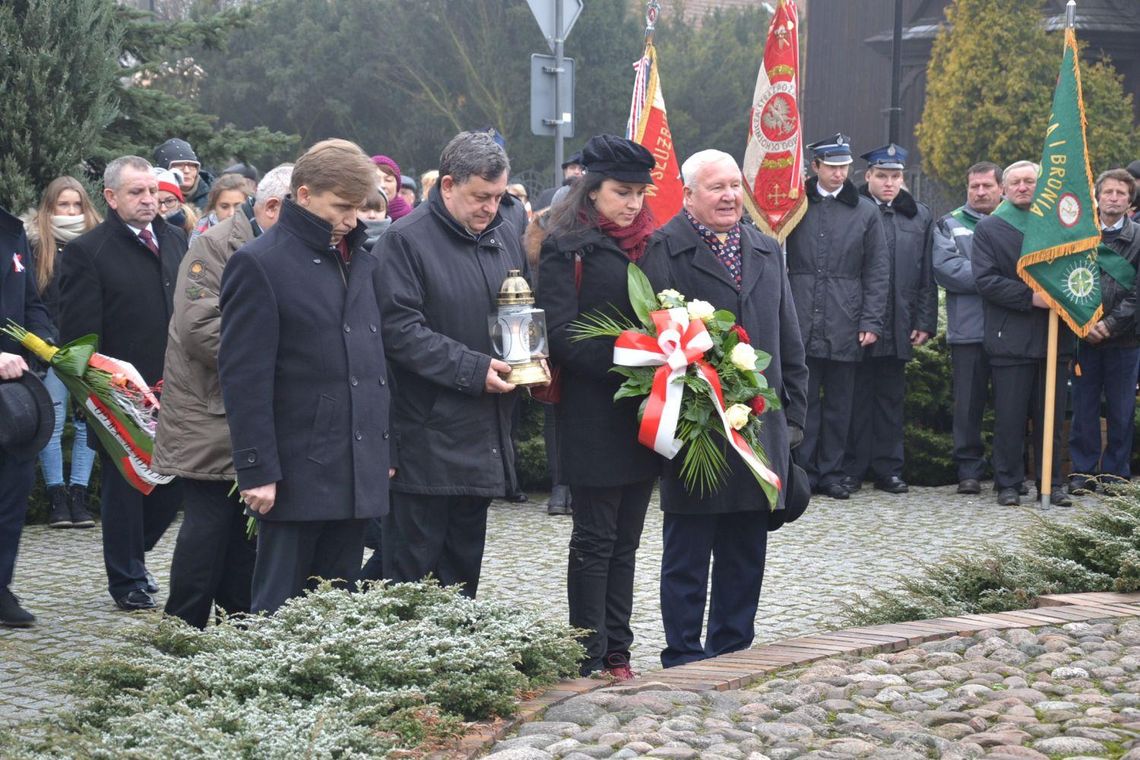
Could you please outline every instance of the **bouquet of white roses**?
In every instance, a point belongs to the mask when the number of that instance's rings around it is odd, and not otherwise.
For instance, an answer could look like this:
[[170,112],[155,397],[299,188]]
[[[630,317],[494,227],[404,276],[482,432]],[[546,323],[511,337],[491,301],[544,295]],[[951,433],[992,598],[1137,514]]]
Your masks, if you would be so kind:
[[684,449],[681,474],[689,493],[704,495],[716,491],[727,471],[726,452],[717,439],[723,439],[746,463],[774,507],[781,485],[779,477],[770,469],[759,439],[761,416],[767,408],[780,408],[780,399],[762,374],[771,356],[754,348],[733,314],[700,300],[687,301],[682,294],[670,289],[655,295],[647,278],[635,264],[628,267],[629,300],[642,325],[599,313],[587,314],[571,326],[577,340],[602,337],[615,338],[613,371],[626,377],[614,399],[644,397],[640,412],[639,441],[671,460]]

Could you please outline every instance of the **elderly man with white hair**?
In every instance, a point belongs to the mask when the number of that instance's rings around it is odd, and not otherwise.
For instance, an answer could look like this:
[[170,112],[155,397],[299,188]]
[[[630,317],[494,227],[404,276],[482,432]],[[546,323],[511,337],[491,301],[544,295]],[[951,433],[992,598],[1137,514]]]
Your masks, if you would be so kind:
[[193,242],[179,269],[165,357],[162,409],[157,431],[154,455],[155,470],[183,478],[184,517],[172,558],[170,591],[164,611],[202,629],[212,617],[215,603],[228,612],[249,612],[255,550],[246,533],[246,521],[240,504],[231,491],[235,477],[229,429],[222,404],[217,361],[221,316],[219,301],[221,276],[228,260],[238,249],[275,225],[290,186],[293,164],[284,164],[268,172],[258,185],[253,203],[206,231]]
[[[789,450],[801,440],[806,413],[807,370],[799,326],[781,251],[776,241],[741,221],[744,192],[741,170],[729,153],[706,149],[693,155],[681,166],[685,183],[683,209],[651,238],[644,269],[657,291],[672,287],[690,300],[703,300],[734,313],[755,348],[771,355],[771,362],[764,373],[770,386],[781,396],[782,408],[763,411],[760,439],[771,466],[784,484],[776,504],[771,504],[747,467],[735,453],[726,453],[730,471],[715,493],[698,495],[687,492],[680,471],[683,454],[667,462],[661,482],[661,507],[664,513],[661,582],[661,607],[667,645],[660,657],[665,668],[748,648],[754,639],[754,622],[764,572],[767,534],[806,505],[806,479],[802,470],[795,475]],[[707,634],[701,642],[706,600],[709,607]],[[712,582],[709,590],[710,558]]]
[[995,412],[992,461],[998,505],[1018,507],[1025,476],[1024,450],[1026,419],[1033,419],[1035,474],[1038,500],[1044,488],[1052,491],[1051,504],[1070,507],[1072,499],[1061,489],[1064,481],[1060,458],[1066,403],[1065,382],[1075,337],[1065,324],[1060,323],[1054,416],[1052,484],[1041,484],[1043,429],[1048,338],[1048,303],[1022,280],[1016,271],[1024,235],[1015,225],[1033,201],[1040,166],[1030,161],[1016,161],[1002,172],[1003,201],[993,213],[978,222],[973,238],[972,263],[976,283],[983,302],[984,329],[983,346],[991,365]]

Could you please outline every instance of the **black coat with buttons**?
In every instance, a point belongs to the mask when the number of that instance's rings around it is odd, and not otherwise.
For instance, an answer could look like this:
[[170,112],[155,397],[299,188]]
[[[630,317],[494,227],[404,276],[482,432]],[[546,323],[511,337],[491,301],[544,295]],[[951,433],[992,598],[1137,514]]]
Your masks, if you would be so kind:
[[99,335],[99,352],[134,365],[148,384],[154,385],[162,376],[169,321],[173,311],[173,295],[180,263],[187,249],[187,242],[182,230],[157,217],[151,223],[159,250],[157,257],[112,209],[104,221],[66,245],[62,257],[62,272],[60,280],[61,340],[67,342],[88,334]]
[[429,200],[393,224],[375,246],[381,261],[380,289],[382,298],[384,343],[396,383],[392,417],[401,464],[390,487],[396,492],[432,495],[502,496],[515,481],[511,432],[511,414],[516,394],[487,394],[484,389],[492,352],[488,319],[497,310],[496,296],[510,269],[527,270],[517,230],[497,214],[484,231],[472,235],[449,213],[436,185],[430,192]]
[[[588,314],[620,315],[636,324],[638,319],[629,301],[627,279],[629,260],[613,239],[593,227],[544,240],[539,267],[538,305],[545,310],[552,360],[561,367],[562,397],[555,409],[559,454],[566,483],[576,486],[613,487],[655,479],[661,470],[661,457],[638,441],[640,398],[613,399],[625,378],[612,372],[614,340],[606,337],[574,342],[570,324]],[[575,258],[580,255],[582,272],[580,289],[575,286]]]
[[860,361],[865,350],[859,345],[858,332],[867,332],[882,335],[889,291],[890,261],[880,214],[874,202],[861,196],[849,179],[834,198],[822,198],[816,190],[818,179],[814,176],[806,182],[807,212],[786,240],[788,274],[807,357],[839,361]]
[[[741,224],[742,283],[739,289],[725,266],[708,247],[682,212],[653,235],[643,268],[656,292],[672,287],[689,300],[703,300],[733,313],[748,335],[752,346],[769,354],[772,361],[763,373],[782,401],[782,409],[768,409],[763,413],[760,440],[772,468],[786,484],[791,464],[788,424],[803,428],[806,419],[808,372],[790,285],[777,242],[749,225]],[[768,501],[756,479],[741,459],[721,442],[730,469],[718,490],[701,498],[687,493],[680,471],[685,451],[665,463],[660,486],[662,511],[694,515],[769,510]],[[781,491],[776,509],[783,509],[786,491]]]
[[222,316],[218,366],[238,482],[241,490],[277,482],[276,505],[262,519],[277,521],[313,521],[371,518],[385,515],[388,509],[389,429],[389,391],[377,288],[378,258],[362,248],[367,229],[362,223],[346,237],[353,256],[346,267],[338,251],[330,248],[331,226],[288,199],[275,226],[231,256],[223,273],[221,295]]

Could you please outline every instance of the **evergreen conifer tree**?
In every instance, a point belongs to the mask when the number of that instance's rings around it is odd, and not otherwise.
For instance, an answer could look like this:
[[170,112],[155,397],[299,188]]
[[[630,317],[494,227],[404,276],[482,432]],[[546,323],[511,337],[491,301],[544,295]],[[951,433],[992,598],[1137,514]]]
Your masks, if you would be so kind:
[[[916,130],[927,173],[955,187],[964,182],[966,169],[976,161],[989,160],[1004,165],[1020,159],[1039,159],[1053,92],[1062,55],[1061,35],[1045,31],[1041,0],[956,0],[946,8],[946,22],[935,39],[928,69],[926,100],[922,120]],[[1088,125],[1088,144],[1094,171],[1127,163],[1140,149],[1140,141],[1133,126],[1132,96],[1124,93],[1121,79],[1109,62],[1103,61],[1090,65],[1083,61],[1081,70]]]
[[135,154],[150,159],[155,147],[171,137],[182,138],[191,144],[204,166],[217,168],[236,160],[255,162],[291,157],[297,141],[296,137],[272,131],[262,126],[240,130],[231,124],[217,125],[217,117],[200,111],[199,91],[202,80],[207,76],[188,51],[216,49],[225,45],[231,32],[249,22],[251,8],[242,7],[175,21],[155,20],[149,13],[118,5],[116,12],[123,29],[120,59],[125,67],[120,70],[119,113],[103,133],[91,157],[92,167],[99,172],[106,162],[120,155]]
[[81,173],[80,163],[115,114],[116,79],[120,70],[115,58],[106,52],[118,49],[121,34],[112,0],[7,0],[0,4],[0,111],[3,127],[0,131],[0,204],[17,213],[36,202],[41,189],[57,175]]

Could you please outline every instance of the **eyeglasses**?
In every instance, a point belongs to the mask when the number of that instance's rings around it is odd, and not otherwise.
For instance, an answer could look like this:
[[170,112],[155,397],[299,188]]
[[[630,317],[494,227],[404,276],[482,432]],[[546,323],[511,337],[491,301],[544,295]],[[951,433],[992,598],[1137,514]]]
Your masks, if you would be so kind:
[[159,200],[158,203],[159,208],[164,210],[178,207],[180,205],[180,201],[175,197],[171,197],[164,200]]

